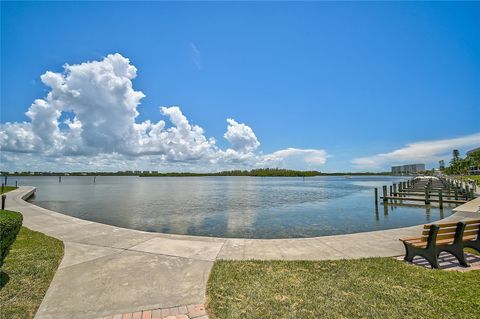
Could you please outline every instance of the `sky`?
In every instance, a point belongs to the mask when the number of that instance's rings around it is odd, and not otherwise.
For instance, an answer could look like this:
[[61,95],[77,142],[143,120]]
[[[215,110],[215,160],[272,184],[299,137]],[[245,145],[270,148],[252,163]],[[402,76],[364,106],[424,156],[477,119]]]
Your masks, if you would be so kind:
[[1,2],[1,66],[0,171],[112,171],[129,169],[197,172],[264,167],[319,170],[324,172],[349,171],[388,171],[393,164],[425,163],[430,168],[438,167],[438,160],[449,162],[453,148],[465,152],[480,145],[480,2],[387,2],[383,3],[325,2]]

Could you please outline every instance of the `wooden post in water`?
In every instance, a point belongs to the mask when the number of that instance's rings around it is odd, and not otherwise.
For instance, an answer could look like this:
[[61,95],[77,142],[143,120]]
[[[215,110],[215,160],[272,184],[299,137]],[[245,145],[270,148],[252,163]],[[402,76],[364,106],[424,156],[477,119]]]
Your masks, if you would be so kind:
[[442,190],[439,190],[438,196],[439,200],[439,208],[442,209],[443,209],[443,197]]
[[375,206],[379,207],[378,206],[378,189],[376,188],[374,188],[375,200]]
[[58,176],[59,182],[60,184],[61,182],[61,176]]
[[465,199],[468,200],[469,198],[470,193],[468,184],[465,184]]
[[426,205],[430,204],[429,197],[429,189],[426,185],[425,188],[425,203]]
[[395,183],[394,182],[393,187],[394,196],[398,196],[397,191],[397,184]]
[[387,186],[385,185],[381,188],[383,188],[383,202],[387,202],[388,201],[387,196]]
[[391,184],[389,188],[390,190],[390,196],[393,196],[393,187]]

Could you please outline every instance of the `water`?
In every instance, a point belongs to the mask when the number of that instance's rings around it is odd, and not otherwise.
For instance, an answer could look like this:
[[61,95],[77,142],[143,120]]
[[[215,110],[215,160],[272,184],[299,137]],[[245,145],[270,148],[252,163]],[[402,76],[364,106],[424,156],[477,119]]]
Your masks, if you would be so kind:
[[63,176],[60,184],[57,177],[9,177],[9,184],[18,180],[19,185],[29,185],[37,187],[37,193],[30,201],[39,206],[83,219],[134,229],[158,232],[222,237],[271,238],[308,237],[369,231],[402,227],[430,222],[449,216],[453,207],[448,206],[441,210],[435,207],[428,208],[408,205],[402,206],[383,206],[381,201],[377,212],[375,208],[373,188],[388,185],[403,178],[383,176],[333,177],[292,178],[258,177],[162,177],[158,178],[124,177],[97,177],[95,185],[92,177]]

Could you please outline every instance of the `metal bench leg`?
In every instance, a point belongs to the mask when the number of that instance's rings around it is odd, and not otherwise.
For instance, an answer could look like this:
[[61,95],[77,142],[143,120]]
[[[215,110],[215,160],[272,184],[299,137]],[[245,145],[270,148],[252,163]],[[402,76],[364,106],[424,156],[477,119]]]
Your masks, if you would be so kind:
[[403,261],[412,262],[414,257],[416,256],[414,248],[408,245],[404,242],[405,250],[406,248],[406,253]]
[[461,266],[466,267],[470,267],[466,261],[462,246],[457,246],[453,247],[446,247],[439,251],[437,257],[440,255],[441,251],[445,251],[453,255],[458,261]]
[[437,255],[434,251],[433,253],[429,251],[425,251],[425,253],[420,255],[423,257],[429,262],[432,268],[437,269],[439,268],[438,259],[437,260]]

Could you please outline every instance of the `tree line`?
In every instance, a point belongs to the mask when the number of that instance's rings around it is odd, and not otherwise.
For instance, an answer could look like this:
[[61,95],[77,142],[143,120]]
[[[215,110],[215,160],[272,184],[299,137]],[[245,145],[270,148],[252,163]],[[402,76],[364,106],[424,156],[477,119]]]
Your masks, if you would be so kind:
[[452,158],[450,162],[450,166],[449,166],[444,169],[444,173],[451,175],[463,175],[468,174],[472,167],[480,167],[480,149],[469,153],[465,158],[461,158],[460,154],[458,150],[453,150],[452,154]]

